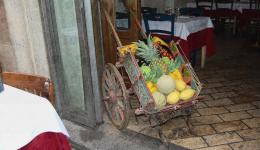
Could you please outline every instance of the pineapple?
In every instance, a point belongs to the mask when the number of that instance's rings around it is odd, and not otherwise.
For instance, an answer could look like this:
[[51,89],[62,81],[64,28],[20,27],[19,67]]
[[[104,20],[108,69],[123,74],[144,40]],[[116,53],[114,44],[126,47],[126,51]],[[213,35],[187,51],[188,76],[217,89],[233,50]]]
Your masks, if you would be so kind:
[[140,42],[136,43],[138,47],[137,50],[137,55],[142,58],[148,63],[150,68],[152,69],[156,68],[160,68],[163,73],[166,74],[168,69],[167,68],[167,64],[163,61],[158,52],[158,51],[154,45],[152,39],[150,35],[149,36],[147,39],[147,45],[142,41],[138,41]]
[[149,64],[150,68],[152,68],[159,67],[163,73],[163,74],[167,74],[168,70],[168,65],[160,58],[156,59],[155,59]]
[[134,43],[138,46],[137,51],[137,56],[141,57],[146,63],[149,63],[155,59],[159,59],[159,54],[157,50],[154,46],[152,42],[152,40],[150,36],[147,39],[147,44],[146,44],[142,41],[136,42]]

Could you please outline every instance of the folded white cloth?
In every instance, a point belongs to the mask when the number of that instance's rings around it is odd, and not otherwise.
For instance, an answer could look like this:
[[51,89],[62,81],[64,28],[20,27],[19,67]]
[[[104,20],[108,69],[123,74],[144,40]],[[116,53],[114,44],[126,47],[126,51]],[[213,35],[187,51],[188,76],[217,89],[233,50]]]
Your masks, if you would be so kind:
[[69,135],[60,118],[54,108],[48,100],[44,98],[10,86],[4,84],[4,91],[0,93],[0,150],[13,150],[18,149],[26,145],[38,135],[45,132],[49,132],[62,133],[69,137]]

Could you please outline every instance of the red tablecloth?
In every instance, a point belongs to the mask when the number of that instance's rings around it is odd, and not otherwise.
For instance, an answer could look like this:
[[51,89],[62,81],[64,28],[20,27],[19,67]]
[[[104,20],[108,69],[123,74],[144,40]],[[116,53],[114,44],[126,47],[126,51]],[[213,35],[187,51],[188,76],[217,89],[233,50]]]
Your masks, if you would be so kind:
[[[188,36],[187,40],[180,39],[179,37],[174,37],[174,39],[175,41],[180,40],[180,45],[183,51],[188,58],[189,58],[190,54],[193,50],[197,50],[203,48],[201,47],[206,46],[206,52],[207,56],[212,56],[216,51],[215,39],[213,30],[215,30],[212,28],[206,28],[206,29],[193,33]],[[167,41],[169,41],[169,36],[165,35],[156,35]]]
[[244,9],[242,14],[241,15],[239,19],[239,27],[243,27],[242,28],[247,26],[250,22],[252,19],[260,19],[260,10],[256,10]]
[[46,132],[44,133],[43,133],[34,138],[32,141],[20,149],[21,150],[70,150],[72,149],[68,139],[65,135],[61,133]]
[[239,28],[243,28],[247,26],[250,22],[251,20],[256,18],[259,19],[260,19],[260,10],[245,9],[241,12],[237,10],[223,9],[219,9],[221,10],[204,10],[204,16],[211,17],[211,18],[224,17],[230,17],[235,16],[237,17],[238,27]]
[[238,10],[224,9],[219,9],[215,10],[204,10],[204,14],[202,15],[213,18],[222,17],[231,17],[235,16],[239,18],[241,14]]

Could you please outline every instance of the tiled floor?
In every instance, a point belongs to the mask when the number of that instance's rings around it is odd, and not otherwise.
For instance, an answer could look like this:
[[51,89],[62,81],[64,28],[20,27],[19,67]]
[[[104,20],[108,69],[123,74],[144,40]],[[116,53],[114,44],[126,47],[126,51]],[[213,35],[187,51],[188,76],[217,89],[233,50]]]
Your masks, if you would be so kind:
[[[183,118],[179,118],[171,120],[166,124],[162,126],[164,132],[170,142],[190,149],[211,150],[260,150],[260,53],[254,48],[249,48],[249,42],[244,39],[221,36],[217,38],[217,54],[207,60],[205,69],[195,69],[204,87],[201,93],[204,98],[193,112],[191,122],[194,127],[194,132],[198,135],[194,136],[185,132],[176,139],[174,135],[177,127],[179,129],[187,127],[187,126]],[[158,137],[157,132],[149,128],[142,130],[148,124],[136,123],[133,119],[128,127],[130,130],[140,131],[144,134],[151,136]],[[138,122],[142,122],[142,118],[138,118]]]

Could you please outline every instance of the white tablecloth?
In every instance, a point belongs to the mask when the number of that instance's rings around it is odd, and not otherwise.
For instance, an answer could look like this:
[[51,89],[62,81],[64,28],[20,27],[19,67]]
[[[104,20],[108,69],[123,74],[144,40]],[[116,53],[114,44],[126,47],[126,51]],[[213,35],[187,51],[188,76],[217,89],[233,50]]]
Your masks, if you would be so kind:
[[[233,10],[237,10],[242,13],[243,9],[249,9],[250,7],[249,3],[241,2],[234,2],[233,5]],[[220,4],[222,3],[218,4],[218,7],[221,8],[229,8],[231,7],[230,4],[222,4],[224,3]],[[189,2],[185,5],[188,7],[196,8],[194,7],[196,7],[196,3],[194,2]],[[213,4],[213,8],[211,9],[215,10],[216,8],[216,6],[214,2]],[[203,2],[205,3],[200,3],[203,4],[210,5],[210,3],[208,2]],[[253,5],[252,7],[254,7]]]
[[[174,26],[174,36],[181,38],[179,39],[187,40],[188,36],[193,33],[203,30],[207,28],[213,28],[213,24],[210,18],[208,17],[195,17],[183,16],[179,16],[176,20]],[[161,22],[155,21],[149,21],[149,26],[151,30],[156,29],[158,29],[167,31],[171,31],[171,23],[168,21],[159,21]],[[144,22],[142,22],[142,25],[145,30]]]
[[0,93],[0,150],[14,150],[22,147],[27,144],[38,135],[45,132],[51,132],[62,133],[67,136],[69,135],[60,118],[54,108],[48,100],[44,98],[38,96],[18,89],[4,84],[4,91]]

